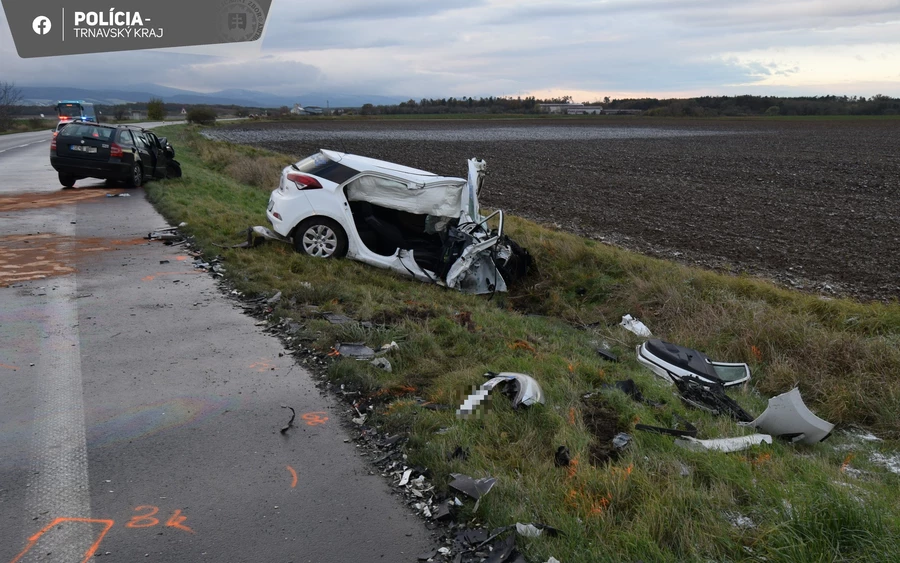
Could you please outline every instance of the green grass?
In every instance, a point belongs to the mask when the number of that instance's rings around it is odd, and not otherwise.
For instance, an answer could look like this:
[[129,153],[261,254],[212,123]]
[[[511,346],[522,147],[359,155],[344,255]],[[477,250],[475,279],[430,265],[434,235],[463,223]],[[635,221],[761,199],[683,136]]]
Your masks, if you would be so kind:
[[[831,300],[784,290],[750,277],[725,276],[645,257],[511,217],[506,223],[509,234],[535,255],[536,270],[507,296],[474,297],[414,281],[349,260],[317,261],[295,253],[287,244],[270,243],[254,249],[220,249],[212,245],[239,242],[246,226],[266,224],[264,212],[274,175],[294,157],[200,139],[195,129],[174,125],[158,132],[172,140],[183,164],[184,178],[147,187],[151,200],[172,223],[186,221],[204,253],[224,256],[230,281],[246,294],[285,295],[275,314],[301,323],[302,336],[323,352],[339,341],[364,341],[374,347],[395,340],[401,349],[390,354],[392,374],[353,360],[333,361],[326,374],[332,381],[354,386],[373,399],[373,419],[392,432],[409,432],[408,463],[428,467],[439,491],[445,491],[450,472],[497,476],[500,482],[481,502],[476,514],[468,501],[461,515],[491,527],[535,520],[561,529],[565,536],[517,540],[530,561],[545,561],[551,555],[566,563],[604,561],[892,561],[900,551],[900,478],[871,460],[872,452],[896,453],[896,441],[865,442],[840,433],[813,447],[782,443],[734,454],[690,452],[674,446],[672,438],[633,431],[634,422],[671,426],[675,412],[696,424],[703,439],[748,433],[729,420],[685,408],[668,387],[636,363],[633,349],[641,340],[616,325],[622,314],[632,313],[662,338],[701,349],[721,360],[750,362],[754,374],[750,387],[730,393],[749,413],[761,413],[768,397],[799,385],[807,404],[819,415],[840,425],[863,425],[885,438],[900,439],[900,305]],[[452,411],[488,371],[526,372],[536,378],[546,394],[546,405],[517,411],[499,394],[479,417],[458,420]],[[609,423],[632,433],[633,442],[616,461],[592,464],[591,451],[599,444],[590,431],[605,412]],[[602,383],[632,377],[649,398],[667,403],[660,409],[637,403],[618,391],[600,390]],[[304,304],[339,312],[374,325],[337,326],[303,314]],[[555,468],[552,456],[559,445],[566,445],[578,461],[572,468]],[[604,362],[594,351],[601,344],[619,355],[622,363]],[[446,460],[457,445],[470,449],[468,460]],[[451,408],[427,410],[416,397]],[[470,313],[475,326],[461,325],[459,313]],[[598,392],[587,404],[583,395]]]

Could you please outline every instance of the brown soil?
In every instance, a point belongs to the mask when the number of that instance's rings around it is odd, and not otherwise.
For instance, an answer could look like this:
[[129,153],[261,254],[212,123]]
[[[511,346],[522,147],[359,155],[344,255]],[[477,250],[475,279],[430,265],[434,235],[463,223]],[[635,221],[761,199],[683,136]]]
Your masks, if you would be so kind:
[[[260,135],[253,144],[302,158],[321,147],[352,152],[454,176],[465,176],[465,159],[476,155],[489,161],[489,175],[481,203],[586,236],[653,255],[710,268],[761,275],[798,289],[887,301],[900,297],[900,138],[900,119],[778,120],[687,120],[609,117],[571,120],[315,121],[242,125],[240,130]],[[559,127],[576,134],[563,140],[528,140],[528,128]],[[471,129],[495,134],[492,141],[465,141]],[[618,131],[615,138],[596,138],[597,128]],[[421,131],[437,132],[433,140],[407,137]],[[681,135],[648,136],[659,129],[674,130]],[[496,140],[499,130],[510,131],[512,140]],[[304,140],[290,140],[291,131],[304,130]],[[379,139],[359,138],[359,132],[378,132]],[[308,134],[321,131],[321,140]],[[284,133],[273,141],[272,132]]]
[[602,396],[594,394],[584,400],[582,415],[585,426],[592,435],[593,439],[590,448],[590,463],[595,466],[602,465],[609,461],[617,459],[618,453],[612,444],[613,438],[621,432],[626,432],[625,428],[620,427],[616,410],[606,403]]

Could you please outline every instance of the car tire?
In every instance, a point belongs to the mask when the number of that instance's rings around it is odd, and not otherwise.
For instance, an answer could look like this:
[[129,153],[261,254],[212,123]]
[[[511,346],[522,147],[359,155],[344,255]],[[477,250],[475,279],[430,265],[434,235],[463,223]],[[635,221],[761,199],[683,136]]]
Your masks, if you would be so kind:
[[132,164],[131,172],[129,177],[125,179],[125,183],[126,187],[131,188],[136,188],[141,186],[143,182],[143,171],[142,166],[137,161]]
[[341,258],[347,255],[348,247],[348,238],[343,228],[336,221],[323,217],[312,217],[301,222],[294,231],[293,238],[294,247],[299,252],[316,258]]
[[59,181],[62,186],[66,188],[72,188],[77,180],[75,176],[70,174],[60,173],[58,175]]

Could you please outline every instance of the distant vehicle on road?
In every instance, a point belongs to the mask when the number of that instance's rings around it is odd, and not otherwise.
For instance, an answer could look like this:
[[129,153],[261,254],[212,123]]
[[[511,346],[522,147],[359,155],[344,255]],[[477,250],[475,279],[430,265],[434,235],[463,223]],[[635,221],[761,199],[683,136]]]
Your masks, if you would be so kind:
[[96,117],[93,104],[81,101],[73,100],[65,100],[57,102],[56,109],[60,122],[65,122],[77,120],[92,122],[96,123],[98,121]]
[[127,187],[139,187],[146,179],[176,177],[181,175],[180,165],[174,159],[174,150],[165,138],[160,139],[153,132],[137,127],[104,125],[83,121],[74,121],[61,129],[51,141],[50,150],[51,165],[58,173],[60,183],[65,187],[73,187],[77,180],[89,177],[124,182]]

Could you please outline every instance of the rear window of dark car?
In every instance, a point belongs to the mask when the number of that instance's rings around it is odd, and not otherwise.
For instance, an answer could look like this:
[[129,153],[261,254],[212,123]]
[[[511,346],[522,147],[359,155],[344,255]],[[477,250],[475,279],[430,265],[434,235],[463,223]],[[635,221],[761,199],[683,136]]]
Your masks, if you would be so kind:
[[114,132],[114,129],[84,124],[70,124],[60,133],[66,136],[88,138],[92,138],[103,141],[110,141]]

